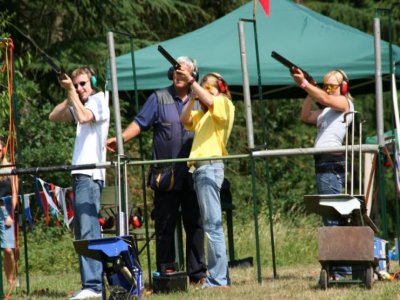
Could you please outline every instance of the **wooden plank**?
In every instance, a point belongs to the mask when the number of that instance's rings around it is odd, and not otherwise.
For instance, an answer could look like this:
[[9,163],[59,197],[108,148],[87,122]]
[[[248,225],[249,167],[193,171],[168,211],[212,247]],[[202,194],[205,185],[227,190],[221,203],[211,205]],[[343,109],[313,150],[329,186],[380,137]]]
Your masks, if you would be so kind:
[[318,228],[318,251],[320,261],[337,261],[372,262],[374,259],[374,232],[369,226],[333,226],[331,227],[322,227]]

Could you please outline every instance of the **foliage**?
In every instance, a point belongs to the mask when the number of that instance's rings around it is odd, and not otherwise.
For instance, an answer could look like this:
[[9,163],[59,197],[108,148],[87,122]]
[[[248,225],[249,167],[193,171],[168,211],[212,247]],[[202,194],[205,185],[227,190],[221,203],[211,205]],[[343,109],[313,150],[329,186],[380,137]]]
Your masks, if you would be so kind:
[[[78,272],[78,260],[72,244],[72,232],[64,227],[51,224],[48,226],[42,221],[36,224],[33,230],[27,233],[28,259],[30,273],[39,274],[46,274],[50,273],[55,274],[60,274],[73,271]],[[21,252],[19,262],[19,268],[20,272],[24,272],[26,270],[25,259],[25,250],[23,240],[21,234],[20,243]]]
[[[389,40],[389,15],[391,15],[392,29],[392,34],[399,32],[400,26],[400,12],[399,5],[397,0],[378,1],[368,0],[342,0],[338,1],[324,0],[304,0],[303,2],[310,8],[322,14],[330,17],[338,21],[359,29],[362,31],[373,34],[373,18],[378,16],[382,19],[381,24],[382,28],[381,33],[383,39]],[[392,40],[395,44],[399,44],[400,40],[400,36],[393,36]]]

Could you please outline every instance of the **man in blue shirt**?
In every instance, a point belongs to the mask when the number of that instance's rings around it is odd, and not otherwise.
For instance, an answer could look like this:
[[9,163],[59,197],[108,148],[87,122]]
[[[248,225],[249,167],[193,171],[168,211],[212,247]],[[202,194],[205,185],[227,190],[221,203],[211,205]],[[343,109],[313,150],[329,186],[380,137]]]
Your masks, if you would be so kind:
[[[170,190],[154,189],[154,210],[152,215],[155,222],[156,244],[156,258],[157,270],[161,271],[161,265],[175,262],[175,251],[174,234],[180,210],[186,235],[186,263],[188,276],[191,283],[203,283],[206,276],[206,268],[204,250],[204,234],[201,223],[199,208],[191,177],[186,162],[174,164],[174,182]],[[122,134],[122,138],[125,142],[139,135],[142,131],[153,129],[153,146],[152,155],[153,159],[162,159],[185,158],[189,156],[193,139],[193,134],[184,129],[180,121],[180,114],[183,107],[191,97],[191,84],[171,67],[167,75],[174,83],[167,88],[158,90],[151,94],[138,114]],[[188,57],[183,56],[177,59],[181,67],[192,73],[197,74],[197,66],[195,61]],[[115,151],[116,145],[116,137],[107,140],[108,150]]]

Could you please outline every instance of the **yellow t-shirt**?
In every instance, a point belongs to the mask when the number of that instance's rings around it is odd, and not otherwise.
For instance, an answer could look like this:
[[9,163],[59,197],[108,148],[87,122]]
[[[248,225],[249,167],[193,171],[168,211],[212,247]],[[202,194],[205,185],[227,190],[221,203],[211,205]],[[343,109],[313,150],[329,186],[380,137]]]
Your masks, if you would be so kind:
[[[219,94],[218,96],[214,96],[214,103],[205,114],[202,110],[191,111],[192,121],[192,126],[185,126],[187,130],[194,131],[195,134],[189,158],[195,158],[219,156],[225,156],[229,154],[225,148],[233,126],[235,108],[231,100],[227,98],[224,94]],[[194,163],[188,162],[189,166]]]

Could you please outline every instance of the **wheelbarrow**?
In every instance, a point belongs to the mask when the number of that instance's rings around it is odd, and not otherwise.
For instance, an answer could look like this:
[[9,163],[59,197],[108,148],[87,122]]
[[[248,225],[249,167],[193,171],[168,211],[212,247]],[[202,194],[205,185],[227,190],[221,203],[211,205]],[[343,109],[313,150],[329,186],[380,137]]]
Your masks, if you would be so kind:
[[[305,195],[304,199],[307,212],[313,213],[317,213],[332,220],[337,220],[346,226],[329,226],[319,227],[317,232],[318,240],[318,251],[319,261],[321,265],[319,284],[322,289],[327,289],[331,284],[348,283],[363,283],[368,289],[372,288],[374,279],[374,269],[377,264],[374,255],[374,232],[378,231],[375,225],[372,221],[365,213],[362,196],[353,196],[342,194],[336,195]],[[334,269],[342,266],[351,267],[352,273],[352,279],[334,280]]]

